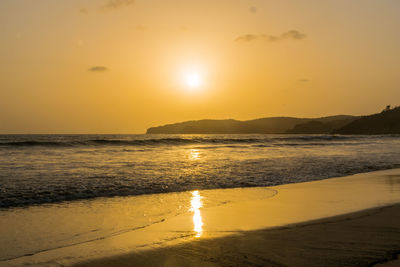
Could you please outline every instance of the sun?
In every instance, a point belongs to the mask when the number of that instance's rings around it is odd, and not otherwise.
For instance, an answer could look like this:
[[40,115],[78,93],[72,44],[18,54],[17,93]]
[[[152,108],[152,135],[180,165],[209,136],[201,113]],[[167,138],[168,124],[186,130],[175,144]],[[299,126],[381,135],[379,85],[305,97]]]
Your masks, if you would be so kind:
[[200,87],[202,83],[202,79],[201,75],[197,72],[189,72],[184,75],[184,82],[187,87],[191,89],[194,89]]

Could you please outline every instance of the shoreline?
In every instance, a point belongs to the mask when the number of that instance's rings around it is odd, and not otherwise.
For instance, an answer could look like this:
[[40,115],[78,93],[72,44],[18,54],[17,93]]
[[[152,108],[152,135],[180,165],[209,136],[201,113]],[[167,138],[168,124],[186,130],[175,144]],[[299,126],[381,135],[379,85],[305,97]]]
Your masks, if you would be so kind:
[[[208,254],[216,253],[206,265],[217,266],[235,265],[245,259],[242,265],[282,265],[297,266],[296,262],[286,262],[288,257],[296,260],[296,255],[310,253],[317,256],[324,251],[338,251],[334,244],[350,246],[353,252],[361,249],[375,251],[376,247],[361,248],[364,243],[376,242],[384,259],[395,258],[384,253],[399,254],[400,235],[400,168],[335,178],[263,188],[244,188],[195,191],[152,196],[130,197],[115,199],[100,199],[88,202],[77,202],[40,207],[34,207],[13,212],[4,213],[0,222],[0,233],[5,243],[0,249],[3,254],[0,266],[19,266],[23,265],[46,266],[62,265],[93,266],[119,266],[130,265],[165,266],[168,255],[169,260],[185,261],[181,265],[203,265]],[[334,239],[349,236],[364,238],[370,234],[371,240],[359,243],[359,248],[351,246],[352,241]],[[387,229],[396,229],[395,235],[387,236],[385,241],[376,233],[385,235]],[[329,242],[317,238],[336,231]],[[284,257],[274,259],[282,252],[280,248],[289,248]],[[335,255],[322,256],[323,260],[335,259]],[[372,223],[379,227],[369,231],[365,231]],[[393,218],[387,214],[387,209],[394,213]],[[269,257],[263,248],[273,252]],[[302,264],[309,266],[315,262],[311,261]],[[347,224],[356,221],[363,221],[352,225]],[[308,242],[308,247],[301,247]],[[186,251],[182,256],[179,251]],[[181,263],[175,262],[173,266]]]
[[[65,200],[50,202],[37,203],[21,205],[0,207],[0,212],[6,212],[16,210],[24,210],[32,208],[48,207],[57,206],[67,205],[77,203],[86,202],[90,202],[100,200],[119,199],[136,197],[153,196],[158,196],[172,194],[179,194],[183,193],[190,192],[189,190],[185,190],[181,191],[159,192],[150,193],[136,194],[121,195],[103,196],[97,196],[86,198],[80,198],[69,200]],[[344,176],[336,176],[325,178],[320,178],[312,180],[305,181],[291,182],[286,183],[267,186],[244,186],[220,188],[213,188],[197,189],[203,192],[208,191],[238,189],[243,189],[266,188],[271,189],[277,187],[289,185],[305,184],[313,182],[335,179],[339,179],[356,175],[368,174],[377,172],[381,172],[395,170],[400,170],[400,168],[386,168],[371,170],[348,174]]]
[[[201,240],[179,245],[102,258],[76,264],[73,267],[112,266],[238,266],[345,266],[393,266],[385,264],[398,263],[400,252],[400,203],[386,206],[368,209],[351,213],[289,225],[252,231],[248,231],[225,237]],[[354,238],[361,238],[368,234],[368,244],[361,242],[357,243]],[[381,242],[379,238],[391,236],[391,243],[386,240]],[[325,250],[320,257],[315,257],[319,250]],[[363,230],[354,233],[354,225]],[[396,228],[389,231],[385,230],[388,226]],[[309,248],[310,243],[320,247]],[[348,245],[345,249],[340,250],[339,246]],[[279,252],[282,248],[286,248],[285,253]],[[301,242],[305,240],[308,244],[306,246]],[[386,250],[382,250],[381,246],[387,246]],[[336,244],[332,244],[332,238]],[[345,251],[353,249],[352,252]],[[393,238],[393,233],[397,234]],[[330,249],[334,253],[329,253]],[[372,227],[373,229],[365,230]]]

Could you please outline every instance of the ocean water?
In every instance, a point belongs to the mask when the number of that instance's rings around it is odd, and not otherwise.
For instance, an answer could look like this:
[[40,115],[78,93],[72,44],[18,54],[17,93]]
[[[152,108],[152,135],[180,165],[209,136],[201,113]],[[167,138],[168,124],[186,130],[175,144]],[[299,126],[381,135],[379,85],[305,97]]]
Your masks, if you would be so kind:
[[0,205],[1,209],[100,197],[124,196],[206,189],[267,186],[315,180],[377,170],[396,168],[400,168],[400,136],[351,136],[329,135],[0,135]]

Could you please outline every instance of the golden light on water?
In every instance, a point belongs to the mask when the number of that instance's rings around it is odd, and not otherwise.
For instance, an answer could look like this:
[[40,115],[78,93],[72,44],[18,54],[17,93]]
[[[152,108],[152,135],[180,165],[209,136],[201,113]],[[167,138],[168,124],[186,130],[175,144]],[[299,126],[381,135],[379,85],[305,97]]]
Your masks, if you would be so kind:
[[193,229],[196,234],[195,236],[198,237],[200,237],[203,231],[202,227],[203,225],[200,208],[202,207],[202,203],[200,194],[198,190],[192,192],[191,206],[190,210],[194,212],[193,217],[193,221],[194,227]]
[[190,150],[189,159],[192,160],[196,160],[200,159],[200,151],[197,149],[192,149]]

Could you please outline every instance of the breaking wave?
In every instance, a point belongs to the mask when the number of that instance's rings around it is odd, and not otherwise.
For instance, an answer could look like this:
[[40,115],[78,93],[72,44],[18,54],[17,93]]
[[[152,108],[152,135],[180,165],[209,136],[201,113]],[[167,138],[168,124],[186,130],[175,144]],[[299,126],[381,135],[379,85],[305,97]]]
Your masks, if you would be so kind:
[[[129,139],[98,139],[76,140],[72,138],[64,139],[56,141],[40,140],[26,140],[0,141],[0,147],[33,147],[37,146],[50,147],[66,147],[89,146],[148,146],[171,145],[211,144],[259,144],[282,145],[299,145],[310,142],[315,142],[308,145],[318,145],[322,142],[332,142],[357,140],[368,138],[364,136],[351,136],[329,135],[311,135],[309,136],[283,136],[275,137],[253,138],[226,138],[218,137],[214,138],[204,137],[189,137],[153,138]],[[379,138],[384,138],[381,136],[376,136]]]

